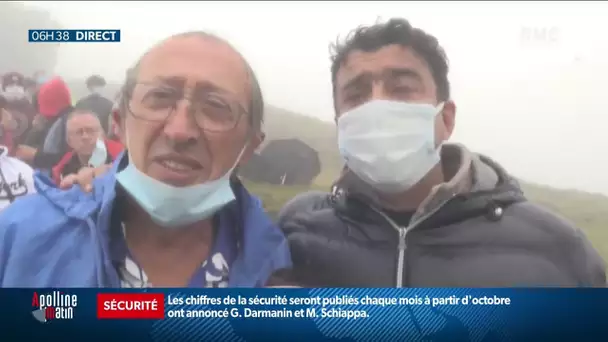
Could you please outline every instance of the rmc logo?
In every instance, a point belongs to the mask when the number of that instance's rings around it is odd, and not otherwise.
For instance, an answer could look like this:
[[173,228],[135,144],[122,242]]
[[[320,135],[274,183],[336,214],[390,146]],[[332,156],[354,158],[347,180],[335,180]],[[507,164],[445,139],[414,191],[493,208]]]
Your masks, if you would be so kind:
[[558,27],[552,26],[529,26],[521,28],[520,36],[520,40],[523,45],[530,46],[548,46],[552,45],[557,44],[560,39],[560,31]]

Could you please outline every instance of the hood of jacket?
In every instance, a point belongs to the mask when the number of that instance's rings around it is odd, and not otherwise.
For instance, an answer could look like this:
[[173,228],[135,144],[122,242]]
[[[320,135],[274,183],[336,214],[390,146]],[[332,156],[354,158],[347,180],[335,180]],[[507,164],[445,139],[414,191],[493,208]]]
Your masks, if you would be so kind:
[[60,77],[55,77],[40,87],[37,98],[38,104],[38,109],[40,114],[49,119],[55,118],[63,111],[67,108],[72,106],[70,91],[66,83]]

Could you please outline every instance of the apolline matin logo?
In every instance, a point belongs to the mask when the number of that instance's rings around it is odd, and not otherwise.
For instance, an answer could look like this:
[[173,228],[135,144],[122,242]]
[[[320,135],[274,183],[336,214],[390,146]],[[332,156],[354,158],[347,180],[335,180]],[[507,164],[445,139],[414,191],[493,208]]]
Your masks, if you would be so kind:
[[32,312],[33,317],[41,323],[45,323],[51,320],[69,320],[74,318],[74,309],[78,304],[78,300],[77,295],[63,293],[59,291],[52,291],[54,292],[43,294],[33,293],[32,300],[32,306],[34,309]]
[[121,30],[98,30],[94,29],[70,30],[59,30],[37,29],[28,30],[28,42],[33,43],[47,42],[54,43],[83,42],[83,43],[100,42],[120,42],[121,34]]

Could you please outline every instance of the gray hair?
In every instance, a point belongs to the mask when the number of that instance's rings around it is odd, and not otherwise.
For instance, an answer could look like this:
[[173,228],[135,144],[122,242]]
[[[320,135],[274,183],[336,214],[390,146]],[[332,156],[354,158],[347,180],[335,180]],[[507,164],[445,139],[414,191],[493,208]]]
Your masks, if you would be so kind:
[[[81,109],[74,109],[66,116],[65,123],[65,128],[67,133],[67,129],[69,122],[70,124],[71,119],[78,116],[89,115],[95,118],[99,125],[100,130],[101,128],[102,135],[106,134],[103,128],[103,125],[100,120],[98,115],[93,112],[89,110]],[[66,134],[64,139],[68,140],[68,135]]]
[[84,115],[89,115],[97,119],[98,120],[101,126],[101,122],[99,119],[98,115],[93,112],[89,110],[81,109],[74,109],[67,115],[65,120],[66,124],[74,117]]
[[[242,55],[229,43],[225,40],[213,34],[201,31],[191,31],[173,35],[162,41],[161,43],[175,38],[196,37],[216,40],[229,46],[239,55],[243,62],[247,71],[250,88],[250,102],[247,111],[250,117],[250,124],[255,131],[261,131],[264,118],[264,104],[263,95],[256,75],[250,65]],[[137,61],[133,67],[127,70],[125,82],[123,84],[117,100],[118,107],[121,113],[125,113],[127,109],[127,103],[130,99],[132,91],[137,81],[140,66],[143,59],[153,48],[151,48],[142,55]]]

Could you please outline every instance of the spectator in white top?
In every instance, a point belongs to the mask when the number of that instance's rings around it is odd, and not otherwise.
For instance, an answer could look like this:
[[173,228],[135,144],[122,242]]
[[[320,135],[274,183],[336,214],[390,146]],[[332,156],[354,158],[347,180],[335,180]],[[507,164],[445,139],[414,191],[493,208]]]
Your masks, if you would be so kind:
[[0,211],[3,210],[13,202],[20,197],[28,195],[36,192],[33,181],[33,169],[25,163],[16,158],[8,156],[8,147],[0,145]]

